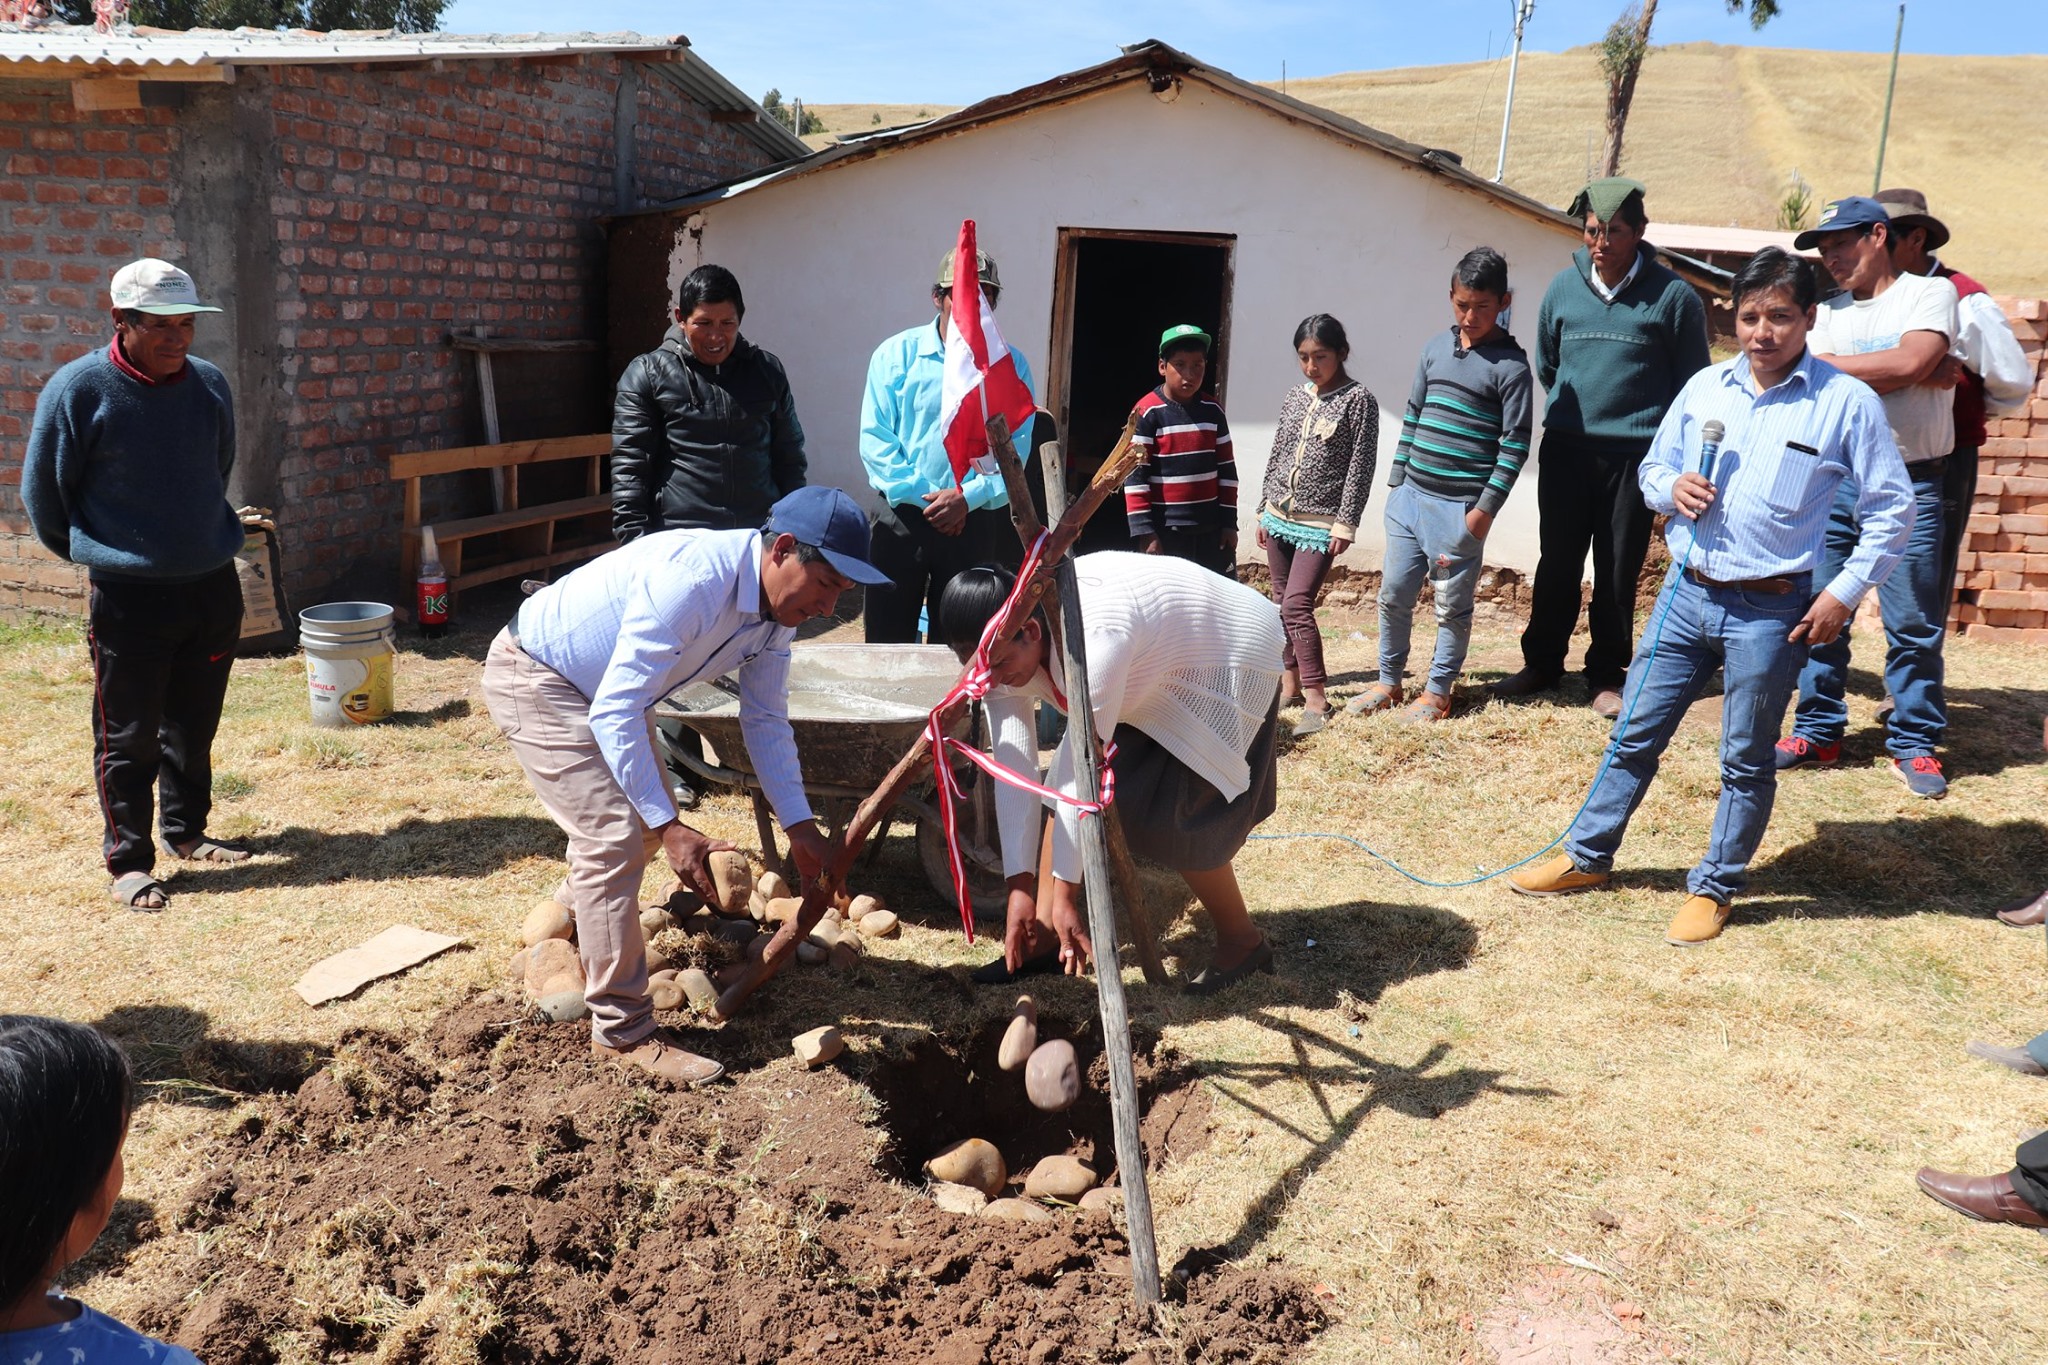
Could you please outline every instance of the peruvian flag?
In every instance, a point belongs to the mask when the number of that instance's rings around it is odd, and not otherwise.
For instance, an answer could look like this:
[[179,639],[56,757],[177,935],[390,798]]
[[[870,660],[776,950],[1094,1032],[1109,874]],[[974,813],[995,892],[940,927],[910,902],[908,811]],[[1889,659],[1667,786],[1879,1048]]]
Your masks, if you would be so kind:
[[943,440],[957,484],[971,472],[998,473],[986,436],[986,421],[997,414],[1006,418],[1012,433],[1033,416],[1036,401],[1017,373],[1015,362],[998,329],[992,310],[979,285],[975,221],[962,221],[955,261],[950,324],[945,349],[940,420]]

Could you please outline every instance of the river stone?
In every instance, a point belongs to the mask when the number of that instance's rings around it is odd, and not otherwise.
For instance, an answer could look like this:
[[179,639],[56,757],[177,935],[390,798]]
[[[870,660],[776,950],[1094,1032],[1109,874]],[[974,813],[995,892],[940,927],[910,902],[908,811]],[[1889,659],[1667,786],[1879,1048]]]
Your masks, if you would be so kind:
[[674,965],[662,952],[650,946],[645,949],[645,966],[650,976],[672,969]]
[[993,1198],[1000,1194],[1008,1181],[1008,1171],[1000,1151],[992,1144],[980,1138],[969,1138],[948,1147],[929,1160],[923,1169],[933,1180],[966,1185],[978,1190],[986,1197]]
[[712,923],[708,931],[717,937],[743,946],[756,938],[759,932],[757,924],[752,919],[716,919]]
[[1027,994],[1017,999],[1012,1021],[1007,1028],[999,1046],[998,1061],[999,1068],[1004,1071],[1015,1071],[1026,1065],[1037,1046],[1036,1013],[1035,1001]]
[[796,918],[803,902],[798,897],[781,897],[768,901],[766,911],[766,921],[778,924]]
[[835,942],[828,950],[828,966],[835,971],[846,971],[858,966],[863,956],[856,938],[848,937]]
[[667,908],[657,905],[649,905],[642,908],[639,919],[644,939],[651,939],[671,925],[671,918]]
[[863,894],[852,898],[846,909],[847,918],[851,921],[857,921],[868,914],[888,909],[886,905],[879,897]]
[[684,1002],[684,993],[675,974],[665,973],[659,978],[650,980],[648,993],[651,1005],[655,1010],[668,1011],[679,1009]]
[[830,1062],[840,1055],[844,1048],[844,1040],[833,1026],[823,1026],[798,1036],[792,1040],[792,1048],[799,1059],[808,1068],[814,1069]]
[[1030,1200],[1017,1198],[1005,1198],[992,1201],[984,1207],[979,1216],[983,1218],[1001,1221],[1048,1222],[1053,1221],[1053,1215],[1043,1206]]
[[550,897],[538,902],[526,916],[521,929],[521,941],[529,947],[546,939],[570,939],[573,931],[573,917],[570,909]]
[[1099,1176],[1091,1165],[1071,1155],[1057,1155],[1044,1158],[1035,1165],[1025,1179],[1024,1197],[1052,1199],[1072,1205],[1097,1184]]
[[588,1011],[582,988],[578,987],[552,991],[538,998],[535,1005],[538,1012],[549,1021],[558,1023],[578,1020],[587,1016]]
[[1099,1186],[1084,1193],[1078,1201],[1079,1208],[1085,1212],[1111,1215],[1123,1206],[1123,1193],[1120,1188]]
[[788,884],[779,872],[769,870],[764,872],[756,879],[755,888],[765,900],[769,900],[789,897],[792,893]]
[[987,1196],[980,1190],[970,1186],[935,1180],[931,1188],[932,1197],[938,1208],[946,1212],[971,1216],[979,1214],[988,1203]]
[[716,1002],[719,992],[712,980],[705,972],[697,968],[687,968],[678,973],[678,983],[690,1004],[700,1009],[707,1009]]
[[531,949],[523,948],[512,956],[507,965],[507,979],[513,986],[523,986],[525,979],[525,968]]
[[813,941],[807,939],[796,944],[795,956],[800,965],[815,966],[824,964],[829,958],[828,950]]
[[884,909],[876,909],[863,914],[857,922],[858,931],[863,937],[876,938],[889,938],[897,936],[899,929],[899,918],[894,912]]
[[755,883],[751,869],[744,855],[735,850],[725,850],[711,854],[707,859],[717,895],[717,909],[728,915],[736,915],[746,913]]
[[545,939],[531,947],[527,953],[524,971],[525,983],[529,992],[538,996],[543,983],[569,972],[575,972],[580,976],[581,968],[576,948],[565,939]]
[[1053,1040],[1042,1044],[1031,1053],[1025,1069],[1027,1095],[1036,1107],[1049,1112],[1059,1112],[1071,1107],[1080,1094],[1080,1075],[1073,1046],[1065,1040]]
[[750,894],[748,908],[751,919],[756,922],[764,922],[768,916],[768,901],[757,883],[755,890]]

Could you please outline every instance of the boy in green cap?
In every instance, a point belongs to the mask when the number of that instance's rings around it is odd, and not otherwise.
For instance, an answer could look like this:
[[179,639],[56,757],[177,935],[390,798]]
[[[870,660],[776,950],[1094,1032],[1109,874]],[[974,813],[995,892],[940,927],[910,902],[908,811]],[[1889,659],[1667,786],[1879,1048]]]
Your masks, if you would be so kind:
[[1228,577],[1235,578],[1237,478],[1231,439],[1222,408],[1203,391],[1211,336],[1193,324],[1170,327],[1160,338],[1158,371],[1163,382],[1139,400],[1133,444],[1145,454],[1124,484],[1125,505],[1131,534],[1142,552],[1181,556]]

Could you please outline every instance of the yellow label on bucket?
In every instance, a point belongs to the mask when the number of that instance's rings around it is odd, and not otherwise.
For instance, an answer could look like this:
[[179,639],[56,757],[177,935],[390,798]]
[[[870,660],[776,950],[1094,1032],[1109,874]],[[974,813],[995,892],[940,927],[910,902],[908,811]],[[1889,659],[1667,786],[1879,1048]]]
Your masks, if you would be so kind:
[[361,724],[377,722],[389,718],[393,708],[393,655],[386,653],[365,660],[367,677],[358,686],[344,693],[340,699],[340,709],[344,717],[354,723]]

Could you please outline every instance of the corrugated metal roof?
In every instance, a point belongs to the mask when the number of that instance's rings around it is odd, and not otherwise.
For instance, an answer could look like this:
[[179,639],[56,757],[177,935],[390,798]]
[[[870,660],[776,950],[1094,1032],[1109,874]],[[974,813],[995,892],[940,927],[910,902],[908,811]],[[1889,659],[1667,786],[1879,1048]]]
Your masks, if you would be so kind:
[[388,30],[317,32],[255,29],[174,31],[143,28],[127,33],[101,33],[91,26],[51,25],[32,29],[0,24],[0,62],[58,63],[103,68],[222,64],[241,65],[346,63],[403,60],[549,56],[588,52],[642,52],[688,47],[683,37],[657,38],[630,32],[493,35],[404,33]]
[[[1696,253],[1733,253],[1752,254],[1768,246],[1776,246],[1788,251],[1795,251],[1793,244],[1796,234],[1789,231],[1661,222],[1654,223],[1650,234],[1660,246],[1668,246],[1678,251]],[[1817,259],[1817,251],[1795,253]]]
[[208,68],[551,57],[613,53],[666,55],[649,66],[709,108],[741,116],[732,120],[740,133],[782,161],[808,156],[810,148],[690,48],[685,36],[658,37],[631,32],[503,34],[403,33],[391,30],[315,32],[256,29],[181,31],[139,28],[127,33],[103,33],[90,26],[0,24],[0,76],[104,76],[148,80],[152,73],[185,76]]

